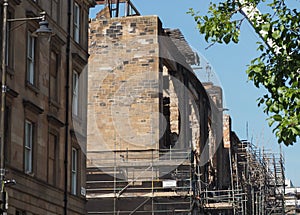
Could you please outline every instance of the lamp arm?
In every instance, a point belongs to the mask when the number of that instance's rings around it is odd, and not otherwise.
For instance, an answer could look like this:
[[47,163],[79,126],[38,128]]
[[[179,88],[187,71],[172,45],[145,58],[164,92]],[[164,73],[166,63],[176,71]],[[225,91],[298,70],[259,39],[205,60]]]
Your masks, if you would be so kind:
[[9,22],[21,21],[36,20],[41,20],[45,17],[43,16],[39,16],[41,17],[36,17],[22,18],[8,19],[6,20]]
[[7,19],[7,22],[23,21],[35,20],[39,20],[44,21],[46,20],[46,13],[47,12],[44,11],[40,12],[40,14],[42,16],[34,17],[18,18],[11,19]]

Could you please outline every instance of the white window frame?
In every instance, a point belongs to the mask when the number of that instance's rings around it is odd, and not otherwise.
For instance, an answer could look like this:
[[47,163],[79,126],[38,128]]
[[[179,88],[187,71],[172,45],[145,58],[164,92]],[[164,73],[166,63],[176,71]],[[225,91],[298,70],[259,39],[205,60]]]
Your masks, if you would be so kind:
[[77,185],[78,183],[77,179],[78,173],[78,150],[76,148],[72,147],[71,164],[71,194],[76,195],[77,195]]
[[79,6],[75,1],[74,6],[74,12],[73,10],[74,14],[73,18],[74,20],[73,19],[74,26],[73,24],[74,28],[74,36],[73,34],[75,42],[79,43],[80,41],[80,8]]
[[78,116],[79,110],[79,75],[77,71],[73,70],[73,98],[72,109],[72,113],[76,116]]
[[25,128],[24,147],[24,165],[25,173],[32,173],[33,169],[33,144],[34,138],[33,134],[34,130],[33,131],[34,127],[33,123],[27,120],[25,120]]
[[28,31],[27,36],[27,79],[26,79],[28,83],[34,85],[35,75],[35,39],[30,31]]

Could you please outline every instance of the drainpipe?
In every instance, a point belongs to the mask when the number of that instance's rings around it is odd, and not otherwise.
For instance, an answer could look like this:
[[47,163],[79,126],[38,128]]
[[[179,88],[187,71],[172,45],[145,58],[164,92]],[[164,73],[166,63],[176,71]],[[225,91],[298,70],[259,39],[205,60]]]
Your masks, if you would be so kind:
[[8,0],[3,1],[3,9],[2,38],[2,63],[2,81],[1,102],[1,111],[0,132],[1,139],[0,154],[0,175],[1,195],[4,191],[4,187],[5,171],[5,157],[4,159],[5,154],[4,149],[5,151],[5,145],[4,147],[5,141],[5,112],[6,92],[6,44],[7,24],[7,14]]
[[69,103],[70,95],[69,97],[70,87],[70,76],[70,53],[71,33],[71,0],[68,0],[68,10],[67,14],[68,18],[67,29],[67,34],[66,55],[66,83],[65,90],[66,96],[65,117],[65,144],[64,165],[64,173],[65,177],[64,184],[64,215],[67,215],[68,197],[68,159],[69,149],[68,151],[69,145]]

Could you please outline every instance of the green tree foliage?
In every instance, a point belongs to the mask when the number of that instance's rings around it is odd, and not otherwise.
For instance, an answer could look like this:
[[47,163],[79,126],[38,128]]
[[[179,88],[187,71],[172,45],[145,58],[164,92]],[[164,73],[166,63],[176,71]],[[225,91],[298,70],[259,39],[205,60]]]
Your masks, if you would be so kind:
[[[257,43],[258,57],[252,60],[246,72],[256,87],[263,87],[267,90],[266,94],[261,96],[257,101],[259,106],[263,105],[265,113],[268,115],[269,125],[273,127],[279,143],[283,142],[286,145],[291,145],[296,142],[300,135],[300,25],[300,15],[299,11],[288,7],[284,0],[223,0],[216,3],[210,3],[209,9],[205,15],[201,15],[192,9],[188,12],[193,16],[197,24],[200,33],[205,35],[205,40],[210,43],[223,43],[227,44],[231,42],[238,43],[240,32],[240,28],[243,22],[248,19],[257,33],[261,36],[263,43],[259,41]],[[263,8],[263,14],[256,10],[257,7]]]

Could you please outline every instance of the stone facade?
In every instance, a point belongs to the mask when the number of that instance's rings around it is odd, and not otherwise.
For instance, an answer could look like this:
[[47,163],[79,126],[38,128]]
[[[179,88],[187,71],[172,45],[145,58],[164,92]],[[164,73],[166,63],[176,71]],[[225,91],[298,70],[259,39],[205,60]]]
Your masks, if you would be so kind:
[[[276,161],[273,156],[273,163],[269,163],[272,159],[254,147],[252,143],[241,140],[231,129],[230,115],[224,114],[222,89],[210,83],[201,83],[192,69],[202,65],[199,56],[190,48],[179,29],[164,29],[158,17],[154,16],[141,16],[137,14],[118,18],[119,4],[109,4],[90,23],[89,51],[91,55],[89,60],[88,95],[88,112],[87,209],[90,214],[176,214],[180,215],[193,214],[255,214],[261,211],[273,211],[283,214],[283,195],[279,190],[282,186],[284,176],[282,156]],[[112,18],[113,11],[116,17]]]
[[[223,186],[221,181],[217,184],[217,173],[223,170],[212,170],[221,167],[218,162],[223,152],[222,135],[222,101],[217,102],[209,97],[204,87],[194,73],[189,63],[197,61],[193,53],[184,53],[191,50],[179,30],[162,29],[162,24],[157,16],[136,16],[112,18],[107,17],[105,9],[90,23],[89,46],[88,107],[88,181],[87,188],[89,213],[106,212],[112,214],[113,210],[128,211],[133,210],[145,201],[146,196],[153,195],[163,205],[158,205],[151,209],[150,202],[140,207],[140,211],[155,210],[170,211],[172,207],[184,211],[191,206],[187,203],[180,206],[174,203],[184,196],[190,194],[190,187],[185,187],[186,183],[190,184],[190,178],[199,177],[211,186]],[[164,180],[177,180],[179,196],[163,188]],[[198,185],[194,181],[192,186],[196,195]],[[176,174],[182,174],[181,178],[174,179]],[[175,198],[174,202],[169,200],[170,196]],[[123,207],[126,201],[127,208]],[[218,99],[222,100],[220,93]],[[176,42],[179,38],[183,41]]]
[[[86,139],[86,81],[87,75],[83,71],[88,59],[87,48],[88,19],[89,7],[93,5],[93,1],[84,0],[66,1],[52,0],[48,1],[32,0],[8,0],[8,18],[37,17],[42,10],[47,13],[46,19],[53,32],[52,36],[48,38],[38,37],[32,37],[32,33],[39,27],[38,21],[15,22],[8,22],[9,29],[7,47],[7,82],[8,90],[6,95],[5,134],[5,163],[7,172],[5,176],[5,180],[12,179],[16,180],[16,185],[6,187],[8,208],[6,213],[10,215],[24,214],[28,215],[39,214],[85,214],[85,185]],[[78,37],[75,42],[75,8],[75,4],[78,9]],[[74,90],[77,86],[81,91],[74,97]],[[74,112],[74,103],[75,99],[78,100],[76,112]],[[74,82],[74,71],[78,72],[78,79]],[[70,24],[68,20],[68,8],[70,9]],[[72,160],[77,164],[72,164]]]
[[89,126],[95,123],[95,127],[101,130],[101,142],[98,138],[99,133],[95,132],[89,136],[88,146],[94,148],[98,146],[97,142],[102,145],[102,150],[125,149],[144,149],[145,147],[158,149],[159,131],[158,125],[159,115],[159,61],[158,38],[158,29],[159,21],[157,17],[145,17],[141,18],[131,17],[127,19],[121,19],[101,20],[91,23],[90,34],[90,53],[91,57],[89,63],[90,68],[89,77]]
[[204,143],[206,138],[204,134],[208,132],[207,126],[198,126],[202,124],[208,125],[209,100],[203,87],[193,73],[189,65],[185,62],[184,57],[161,27],[160,20],[155,16],[132,17],[107,19],[98,19],[91,22],[90,33],[89,90],[88,101],[88,127],[88,147],[89,151],[97,150],[106,151],[112,150],[167,149],[172,145],[171,139],[181,138],[175,148],[182,149],[187,148],[192,144],[194,149],[200,153],[200,135]]
[[[102,150],[123,149],[145,149],[145,145],[140,143],[147,143],[146,148],[158,149],[163,147],[161,142],[167,126],[161,121],[164,117],[158,116],[163,114],[164,99],[170,110],[170,133],[189,135],[182,129],[187,126],[180,126],[179,112],[187,115],[182,117],[184,125],[193,119],[199,123],[200,118],[196,115],[202,114],[201,120],[205,120],[209,112],[209,100],[203,87],[194,74],[182,55],[161,27],[159,19],[155,16],[138,17],[132,17],[108,19],[99,19],[91,22],[90,34],[89,89],[89,126],[88,144],[89,150],[97,149],[101,145]],[[199,134],[207,132],[207,128],[198,126],[198,134],[195,130],[193,142],[194,148],[200,148]],[[185,109],[191,105],[191,110]],[[208,124],[208,119],[202,124]]]

